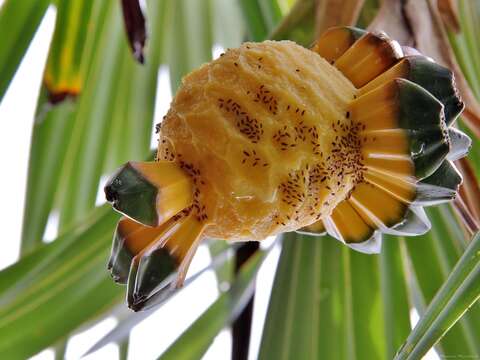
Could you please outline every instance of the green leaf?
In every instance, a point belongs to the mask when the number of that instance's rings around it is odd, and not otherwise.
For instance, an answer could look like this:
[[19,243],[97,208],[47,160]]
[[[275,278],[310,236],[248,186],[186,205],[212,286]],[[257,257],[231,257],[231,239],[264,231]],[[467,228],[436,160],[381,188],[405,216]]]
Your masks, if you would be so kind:
[[149,156],[151,139],[152,134],[156,92],[157,88],[158,69],[163,55],[163,46],[164,38],[163,31],[166,19],[167,0],[156,0],[147,2],[147,9],[149,38],[147,39],[145,51],[145,62],[143,66],[134,61],[127,48],[122,51],[122,61],[118,76],[120,77],[118,89],[112,89],[115,97],[113,112],[111,116],[113,120],[110,125],[107,137],[109,142],[103,167],[102,173],[110,173],[124,163],[130,160],[144,160]]
[[96,194],[108,143],[106,139],[112,118],[112,110],[115,105],[114,91],[119,88],[119,67],[123,56],[127,51],[124,36],[119,5],[110,7],[106,20],[105,28],[99,43],[100,50],[95,55],[95,59],[83,93],[79,100],[72,137],[70,142],[62,176],[66,182],[65,197],[61,207],[60,222],[60,228],[63,229],[81,219],[95,204]]
[[[234,263],[233,259],[228,260],[222,265],[215,269],[215,273],[217,280],[218,288],[221,292],[222,284],[231,282],[234,272]],[[233,251],[232,247],[228,242],[224,241],[212,240],[208,240],[207,245],[212,259],[221,254],[225,252],[229,252]]]
[[[39,351],[58,342],[68,333],[106,309],[123,297],[123,290],[114,284],[108,276],[105,268],[111,240],[111,235],[118,218],[107,206],[95,212],[97,220],[90,226],[74,236],[68,235],[38,249],[41,258],[48,261],[36,261],[32,268],[32,259],[37,256],[35,252],[0,273],[1,283],[12,281],[11,274],[17,273],[15,286],[0,294],[1,307],[0,312],[0,352],[4,358],[25,358],[33,355]],[[24,262],[30,262],[30,271],[26,272]],[[18,267],[23,268],[19,272]]]
[[266,39],[269,33],[267,22],[262,13],[260,4],[260,0],[240,0],[239,3],[244,19],[247,29],[248,34],[251,41],[262,41]]
[[480,140],[475,136],[474,135],[469,128],[465,126],[463,122],[459,124],[459,128],[469,136],[472,140],[472,145],[468,154],[469,163],[471,164],[477,177],[477,180],[480,176]]
[[48,110],[44,113],[40,112],[34,124],[32,137],[27,184],[27,190],[24,214],[21,247],[21,254],[24,255],[34,250],[36,246],[42,242],[43,237],[49,214],[53,206],[55,193],[60,181],[58,169],[62,166],[65,156],[65,149],[68,145],[68,139],[73,127],[74,102],[68,100]]
[[377,14],[380,5],[379,0],[365,0],[360,13],[356,26],[360,27],[361,28],[367,28],[369,25],[374,19]]
[[381,288],[382,300],[384,311],[384,330],[386,346],[386,358],[392,359],[400,345],[404,342],[411,330],[409,318],[410,308],[406,286],[406,278],[402,261],[402,252],[400,239],[392,236],[384,236],[380,258],[380,266]]
[[321,275],[320,267],[322,263],[322,240],[328,240],[298,235],[294,233],[288,233],[283,236],[282,250],[273,286],[258,359],[286,359],[294,356],[300,358],[319,358],[317,339],[321,339],[319,321],[321,310],[319,303],[322,295],[319,288]]
[[282,18],[282,12],[280,8],[277,0],[258,0],[258,4],[259,6],[266,25],[267,31],[269,34],[277,26],[279,22]]
[[[44,87],[38,101],[36,118],[33,127],[27,184],[27,192],[23,222],[21,249],[22,256],[29,252],[42,242],[44,232],[48,217],[54,205],[54,200],[57,195],[61,179],[61,168],[65,160],[66,150],[69,146],[75,120],[76,104],[72,99],[68,99],[54,106],[48,103],[47,92]],[[91,61],[89,57],[90,49],[97,44],[98,37],[96,33],[100,31],[103,24],[104,10],[105,6],[99,6],[100,2],[95,4],[94,10],[91,14],[89,31],[87,36],[85,28],[77,28],[69,30],[83,34],[78,36],[85,38],[86,43],[84,50],[86,57],[83,65],[87,70]],[[50,48],[51,53],[61,52],[62,44],[57,41]],[[64,30],[57,24],[55,34]]]
[[163,360],[168,359],[199,359],[205,353],[215,337],[220,331],[238,315],[249,300],[254,290],[255,280],[256,275],[268,252],[260,250],[253,255],[242,267],[230,289],[221,295],[166,351],[158,358]]
[[[17,261],[15,264],[0,271],[0,304],[5,303],[16,297],[18,293],[24,290],[36,281],[39,276],[43,276],[42,272],[46,269],[62,262],[62,257],[68,249],[81,234],[87,229],[96,229],[104,223],[104,218],[112,212],[110,208],[105,206],[94,210],[85,220],[82,225],[74,228],[59,237],[54,241],[48,244],[43,244],[39,246],[32,252],[22,257],[21,261]],[[91,230],[96,233],[98,230]]]
[[220,45],[224,48],[231,48],[240,46],[240,45],[244,39],[245,25],[239,9],[239,2],[236,0],[212,0],[212,12],[213,14],[212,23],[214,43]]
[[[82,219],[95,204],[98,186],[101,175],[106,171],[111,171],[115,161],[128,158],[144,159],[148,157],[153,124],[153,117],[158,69],[160,58],[160,49],[156,44],[161,35],[158,24],[152,20],[153,27],[156,31],[149,40],[152,45],[148,47],[145,66],[140,65],[133,59],[127,44],[118,2],[114,4],[108,16],[104,33],[99,43],[100,50],[96,54],[83,96],[80,97],[73,135],[63,173],[66,184],[64,200],[61,205],[61,229]],[[152,17],[161,21],[161,17],[163,2],[158,2],[149,7]],[[114,148],[108,143],[112,136],[118,136],[120,141],[114,140]],[[115,153],[107,159],[107,150]],[[121,128],[113,125],[118,120],[121,124]],[[118,131],[111,134],[110,130],[116,127]]]
[[296,42],[306,47],[309,47],[315,39],[315,0],[305,0],[303,1],[297,1],[290,11],[272,32],[269,37],[273,40],[279,40],[288,39]]
[[[404,344],[395,359],[417,359],[424,355],[461,317],[480,296],[480,234],[477,234],[468,247],[445,282],[432,301],[424,314]],[[467,349],[462,349],[463,355]]]
[[384,359],[385,346],[384,339],[383,316],[380,300],[380,283],[377,257],[354,252],[336,240],[328,236],[322,237],[312,237],[291,233],[285,236],[280,259],[273,287],[260,349],[259,359],[301,358],[312,359],[322,358],[329,359]]
[[[432,230],[426,234],[419,237],[405,238],[405,242],[408,258],[416,286],[412,291],[412,298],[416,299],[416,307],[421,316],[424,312],[427,304],[431,302],[435,294],[445,281],[466,247],[467,243],[453,215],[446,206],[428,208],[427,212],[432,224]],[[480,308],[477,304],[456,326],[455,325],[441,341],[437,350],[445,356],[452,356],[460,352],[474,356],[479,356],[480,337],[475,327],[480,318]],[[428,255],[428,261],[425,260]]]
[[84,62],[83,53],[87,44],[86,40],[89,36],[89,32],[95,32],[95,28],[88,26],[91,20],[91,12],[94,7],[93,2],[78,0],[57,0],[57,12],[55,30],[44,74],[44,80],[52,98],[61,98],[67,94],[76,95],[82,91],[84,80],[84,75],[82,72],[82,66]]
[[129,340],[127,339],[123,341],[118,345],[119,347],[119,360],[126,360],[128,359],[129,345]]
[[227,262],[231,262],[231,257],[230,248],[228,248],[216,255],[208,265],[191,276],[186,279],[183,287],[174,290],[168,293],[168,295],[160,299],[159,303],[141,312],[134,312],[130,311],[118,319],[119,321],[115,328],[114,328],[96,342],[83,356],[86,356],[96,351],[106,345],[112,342],[122,342],[127,339],[131,330],[138,324],[147,318],[177,294],[195,281],[208,270],[216,270],[221,267]]
[[169,1],[167,8],[165,43],[166,49],[166,57],[169,65],[171,86],[174,93],[181,82],[182,77],[195,68],[211,59],[211,53],[213,42],[210,2],[207,0],[192,1],[188,0],[180,0],[176,1]]
[[0,101],[1,101],[38,27],[50,3],[50,0],[6,0],[0,8],[0,28],[4,33],[0,41]]
[[343,285],[345,289],[345,316],[347,324],[346,334],[348,350],[347,353],[347,358],[352,359],[383,359],[385,356],[384,322],[382,308],[382,302],[380,290],[380,274],[378,260],[377,256],[363,254],[352,250],[341,244],[336,244],[342,247],[344,274],[344,280]]

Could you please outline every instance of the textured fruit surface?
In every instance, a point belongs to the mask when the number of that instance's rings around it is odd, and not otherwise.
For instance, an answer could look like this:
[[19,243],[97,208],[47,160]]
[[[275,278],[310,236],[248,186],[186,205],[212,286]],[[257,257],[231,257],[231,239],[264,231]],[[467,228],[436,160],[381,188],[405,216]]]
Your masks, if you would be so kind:
[[291,231],[310,224],[332,210],[351,190],[361,173],[360,151],[357,136],[358,129],[352,126],[347,113],[347,106],[354,98],[356,91],[352,83],[318,54],[289,41],[274,42],[267,41],[262,43],[246,43],[239,48],[228,51],[218,59],[203,66],[185,77],[161,126],[158,156],[160,160],[174,160],[193,176],[195,184],[193,212],[208,224],[204,235],[234,240],[249,239],[259,240],[283,231]]

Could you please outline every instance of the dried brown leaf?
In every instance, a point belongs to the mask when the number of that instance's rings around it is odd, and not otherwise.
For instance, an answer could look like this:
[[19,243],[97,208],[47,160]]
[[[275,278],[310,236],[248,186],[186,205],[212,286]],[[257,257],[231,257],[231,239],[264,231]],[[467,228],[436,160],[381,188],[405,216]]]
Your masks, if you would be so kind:
[[315,30],[318,37],[327,29],[333,26],[342,26],[355,25],[357,21],[364,3],[364,0],[317,0],[316,7],[316,25]]
[[447,27],[452,31],[456,32],[456,33],[460,32],[460,25],[458,15],[458,5],[456,0],[438,0],[437,5],[438,3],[438,9],[444,23],[446,27]]
[[460,189],[460,196],[469,210],[475,218],[477,222],[480,221],[480,187],[473,168],[467,158],[462,158],[456,162],[456,164],[463,176],[463,183]]
[[144,49],[146,38],[146,31],[145,18],[142,11],[139,0],[122,0],[122,6],[124,22],[126,31],[131,49],[136,60],[143,64],[144,60]]
[[403,2],[396,0],[384,0],[375,18],[369,26],[367,30],[374,31],[384,31],[393,39],[394,39],[404,46],[412,46],[414,41],[410,27],[403,13]]
[[478,222],[474,218],[465,204],[461,197],[457,197],[452,204],[455,211],[462,221],[462,222],[470,236],[476,233],[479,229]]

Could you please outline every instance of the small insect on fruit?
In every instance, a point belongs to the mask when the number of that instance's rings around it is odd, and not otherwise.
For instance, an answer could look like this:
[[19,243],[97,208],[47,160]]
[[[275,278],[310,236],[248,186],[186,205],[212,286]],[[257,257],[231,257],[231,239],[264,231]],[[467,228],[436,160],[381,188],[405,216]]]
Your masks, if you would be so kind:
[[246,43],[187,75],[172,102],[171,107],[160,126],[157,159],[153,162],[129,162],[114,174],[105,188],[106,196],[116,210],[124,214],[117,227],[109,267],[116,282],[128,283],[128,305],[135,310],[146,308],[167,289],[181,286],[193,255],[204,236],[235,241],[260,240],[282,232],[298,231],[314,235],[329,234],[358,251],[373,253],[380,251],[381,234],[416,235],[429,231],[430,225],[422,207],[451,200],[455,197],[462,178],[451,161],[466,155],[471,139],[450,125],[465,107],[459,98],[451,71],[420,55],[404,56],[402,47],[382,33],[373,33],[350,27],[336,27],[325,32],[310,50],[289,41]]

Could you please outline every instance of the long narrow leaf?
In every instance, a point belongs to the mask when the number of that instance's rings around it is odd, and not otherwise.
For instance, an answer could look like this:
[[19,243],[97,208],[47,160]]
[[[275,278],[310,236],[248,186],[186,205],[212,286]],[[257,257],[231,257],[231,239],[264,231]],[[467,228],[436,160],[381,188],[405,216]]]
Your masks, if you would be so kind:
[[384,238],[380,258],[380,268],[382,301],[384,309],[386,350],[386,358],[392,359],[400,345],[404,342],[411,330],[409,318],[410,308],[406,286],[406,278],[402,262],[401,244],[400,239],[390,236]]
[[87,43],[86,39],[89,37],[89,32],[94,32],[96,28],[88,26],[91,21],[91,14],[94,7],[94,2],[88,2],[77,0],[59,0],[57,3],[57,13],[55,31],[47,63],[44,74],[44,80],[50,93],[50,98],[58,102],[68,95],[76,95],[80,93],[83,87],[84,80],[84,74],[82,71],[84,49]]
[[2,305],[17,297],[18,293],[22,291],[36,282],[38,278],[44,276],[44,271],[48,271],[64,261],[63,257],[78,250],[74,246],[77,238],[83,234],[87,230],[95,234],[102,232],[103,227],[108,223],[107,218],[112,215],[111,210],[105,206],[94,210],[85,220],[81,226],[73,228],[50,243],[39,246],[33,251],[22,258],[11,266],[4,269],[0,272],[0,304]]
[[210,4],[207,0],[190,1],[186,0],[180,0],[178,1],[169,1],[167,9],[166,36],[166,56],[169,66],[171,86],[173,91],[176,91],[181,82],[181,78],[196,67],[211,59],[211,53],[213,41]]
[[65,157],[65,149],[68,145],[68,139],[73,127],[73,116],[75,109],[73,102],[68,100],[44,113],[39,114],[34,124],[29,164],[27,187],[22,233],[21,254],[24,255],[32,251],[42,241],[49,214],[52,209],[55,195],[60,179],[58,170],[61,166]]
[[[58,188],[61,182],[61,173],[60,169],[65,160],[65,156],[74,126],[76,107],[75,101],[67,100],[55,106],[48,103],[47,91],[44,87],[42,93],[38,101],[36,117],[33,128],[27,184],[27,192],[23,222],[21,249],[22,256],[29,252],[42,242],[44,232],[48,217],[54,206],[54,200],[58,193]],[[82,63],[82,69],[75,68],[77,74],[86,74],[90,67],[90,53],[97,44],[99,36],[96,34],[102,32],[106,6],[102,3],[98,2],[91,13],[88,30],[84,27],[72,28],[72,24],[60,23],[67,26],[79,36],[85,40],[84,53],[85,57]],[[62,43],[57,40],[50,48],[50,53],[61,53]],[[57,24],[56,33],[63,32],[64,28]],[[81,78],[85,75],[76,75]]]
[[256,275],[268,252],[269,251],[258,251],[255,255],[250,258],[242,267],[234,282],[229,290],[221,295],[159,358],[163,360],[170,359],[181,359],[185,360],[190,359],[199,359],[205,353],[215,337],[223,328],[237,316],[249,300],[254,289],[254,284]]
[[239,2],[244,18],[244,20],[247,26],[247,31],[251,41],[262,41],[266,39],[269,33],[267,23],[262,13],[260,5],[258,0],[243,0]]
[[[191,284],[207,271],[212,270],[216,270],[230,259],[228,248],[223,252],[218,254],[211,262],[211,263],[193,275],[186,279],[183,287],[174,290],[160,300],[160,302],[152,307],[141,312],[134,312],[130,311],[125,315],[121,316],[118,325],[96,342],[84,355],[85,356],[96,351],[110,343],[115,342],[119,343],[125,341],[128,337],[131,330],[138,324],[150,316],[164,304],[180,292]],[[123,308],[125,304],[119,305]]]
[[[412,266],[412,272],[415,282],[418,286],[418,293],[412,291],[412,297],[417,299],[416,307],[421,316],[424,312],[426,307],[432,300],[435,294],[447,278],[466,247],[466,242],[452,215],[445,207],[428,209],[428,214],[432,224],[432,230],[423,236],[405,239],[408,260]],[[470,355],[478,356],[480,340],[479,335],[474,328],[472,316],[478,319],[480,307],[476,306],[471,313],[466,316],[455,326],[450,330],[440,343],[437,349],[444,356],[452,356],[461,351]],[[429,261],[424,261],[427,255]]]
[[[112,283],[105,270],[105,263],[109,252],[112,232],[118,216],[109,210],[107,214],[77,236],[60,239],[47,247],[56,253],[48,263],[42,265],[42,270],[37,273],[27,272],[20,281],[29,285],[15,289],[15,298],[6,293],[1,295],[8,297],[0,309],[0,352],[4,358],[25,358],[61,340],[65,335],[119,301],[123,296],[122,289]],[[12,266],[21,267],[23,262],[28,261],[28,256]],[[69,245],[58,251],[58,247],[64,240]],[[91,290],[96,296],[85,297]],[[37,250],[45,253],[44,247]]]
[[239,6],[239,2],[236,0],[212,0],[212,9],[213,13],[212,26],[214,35],[213,36],[214,43],[220,45],[224,48],[238,47],[244,39],[245,29],[244,19],[243,18]]
[[290,11],[270,34],[270,38],[274,40],[279,40],[288,39],[296,42],[304,46],[310,46],[315,38],[314,30],[315,28],[315,6],[316,2],[313,0],[305,0],[303,1],[297,1]]
[[264,19],[266,26],[268,34],[277,26],[282,17],[282,12],[279,5],[277,0],[258,0],[258,2],[261,12],[259,15],[261,14]]
[[385,352],[383,318],[380,303],[380,285],[377,258],[353,252],[337,241],[330,237],[315,238],[291,233],[285,237],[268,311],[259,355],[260,359],[316,358],[335,359],[382,359]]
[[383,359],[385,356],[385,344],[384,329],[385,325],[383,317],[381,302],[379,265],[377,256],[367,255],[354,251],[339,243],[337,245],[342,247],[344,271],[344,281],[343,285],[345,289],[345,317],[347,324],[346,335],[348,349],[347,352],[347,359]]
[[103,168],[103,173],[110,173],[124,163],[133,159],[138,160],[147,158],[150,147],[153,125],[154,105],[159,65],[164,56],[163,51],[165,21],[167,14],[166,9],[168,0],[156,0],[147,2],[147,8],[149,37],[147,41],[145,53],[145,64],[141,66],[132,61],[131,57],[124,53],[120,72],[119,70],[120,85],[115,94],[115,106],[113,110],[111,126],[108,135],[108,145],[106,157]]
[[445,283],[432,301],[424,315],[397,354],[396,359],[417,359],[424,355],[461,317],[480,296],[480,234],[477,234],[462,256]]
[[50,3],[50,0],[6,0],[0,8],[0,28],[3,33],[0,42],[0,101],[1,101],[37,29]]
[[119,6],[111,7],[107,20],[106,27],[99,45],[102,50],[96,53],[92,71],[86,84],[83,96],[79,99],[79,103],[75,119],[75,125],[63,172],[67,184],[60,214],[60,225],[61,229],[82,219],[88,211],[94,207],[99,180],[108,142],[106,141],[115,99],[112,95],[118,84],[118,71],[121,60],[122,50],[127,51],[123,31]]
[[[127,44],[118,2],[112,11],[109,23],[109,31],[102,40],[100,46],[102,50],[96,56],[93,73],[89,79],[85,92],[96,96],[81,96],[72,142],[64,172],[68,178],[61,214],[61,228],[79,221],[95,204],[97,189],[101,176],[104,172],[120,165],[111,162],[126,159],[145,159],[148,155],[153,126],[153,115],[162,36],[161,27],[164,2],[160,1],[147,7],[154,20],[151,23],[155,33],[150,37],[144,67],[133,59]],[[111,149],[111,136],[119,136],[118,141],[114,139],[115,148]],[[119,131],[110,133],[111,129],[118,128],[118,124],[112,125],[117,121],[121,123]],[[108,149],[118,152],[118,155],[107,156]]]

